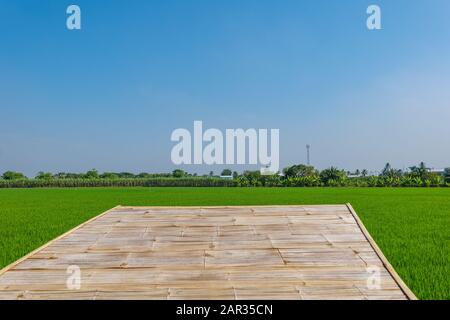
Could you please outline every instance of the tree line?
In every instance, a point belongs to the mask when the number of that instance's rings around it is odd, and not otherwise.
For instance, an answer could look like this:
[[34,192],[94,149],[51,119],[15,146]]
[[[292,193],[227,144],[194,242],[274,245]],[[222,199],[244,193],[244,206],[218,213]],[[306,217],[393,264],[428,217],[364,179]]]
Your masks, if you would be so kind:
[[274,186],[297,187],[318,187],[322,186],[329,187],[450,187],[450,168],[445,169],[443,173],[432,172],[423,162],[416,166],[411,167],[406,171],[393,168],[388,162],[379,175],[369,175],[368,170],[357,170],[352,173],[335,167],[331,167],[320,171],[311,166],[300,164],[283,169],[283,175],[263,176],[258,172],[251,172],[247,171],[235,178],[238,186]]
[[238,187],[343,187],[450,187],[450,168],[445,169],[442,173],[432,172],[423,162],[418,165],[411,167],[406,171],[394,168],[388,163],[378,175],[369,174],[367,170],[357,170],[353,173],[333,167],[322,170],[303,164],[294,165],[283,169],[282,174],[263,175],[258,171],[245,171],[241,173],[227,169],[223,170],[220,176],[215,175],[212,171],[208,174],[202,175],[194,174],[178,169],[170,173],[143,173],[135,174],[127,172],[108,172],[100,173],[95,169],[82,173],[67,173],[63,172],[55,174],[48,172],[39,172],[34,178],[30,179],[20,172],[6,171],[0,176],[0,187],[73,187],[118,186],[198,186],[211,187],[215,186]]

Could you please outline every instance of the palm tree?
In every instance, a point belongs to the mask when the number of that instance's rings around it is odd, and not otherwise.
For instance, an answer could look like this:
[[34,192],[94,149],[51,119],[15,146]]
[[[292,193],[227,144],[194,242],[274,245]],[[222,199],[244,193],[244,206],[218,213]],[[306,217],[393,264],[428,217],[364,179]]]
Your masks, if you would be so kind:
[[387,176],[392,169],[391,165],[389,164],[391,163],[386,163],[386,164],[382,171],[381,175],[383,176]]
[[426,178],[426,177],[428,174],[429,170],[426,166],[424,162],[420,162],[419,166],[418,167],[416,166],[410,167],[411,173],[416,176],[421,178],[422,179]]
[[333,181],[339,182],[345,179],[346,175],[344,171],[339,169],[335,167],[331,167],[329,168],[324,170],[320,172],[320,177],[322,181],[322,182],[327,183],[332,180]]

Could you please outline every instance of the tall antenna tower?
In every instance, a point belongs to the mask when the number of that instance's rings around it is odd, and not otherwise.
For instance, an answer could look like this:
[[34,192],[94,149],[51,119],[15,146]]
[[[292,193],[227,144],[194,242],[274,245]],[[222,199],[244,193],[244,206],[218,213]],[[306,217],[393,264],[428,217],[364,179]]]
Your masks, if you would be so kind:
[[307,164],[309,167],[310,163],[310,145],[308,144],[306,145],[307,155]]

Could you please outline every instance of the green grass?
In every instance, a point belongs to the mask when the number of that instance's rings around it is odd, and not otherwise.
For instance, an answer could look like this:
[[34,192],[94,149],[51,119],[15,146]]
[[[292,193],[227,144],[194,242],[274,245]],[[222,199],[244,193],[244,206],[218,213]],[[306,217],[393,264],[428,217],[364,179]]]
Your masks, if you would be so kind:
[[351,203],[386,256],[406,283],[420,299],[450,299],[450,189],[357,188],[165,188],[82,188],[78,189],[0,189],[0,267],[7,265],[34,249],[84,221],[118,204],[125,205],[257,205],[280,204],[336,204]]

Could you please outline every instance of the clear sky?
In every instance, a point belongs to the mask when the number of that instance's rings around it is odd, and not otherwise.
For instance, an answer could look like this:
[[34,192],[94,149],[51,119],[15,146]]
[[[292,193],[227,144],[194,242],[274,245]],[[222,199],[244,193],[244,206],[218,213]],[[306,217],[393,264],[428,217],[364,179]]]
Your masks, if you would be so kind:
[[[318,169],[333,165],[350,170],[358,168],[378,170],[387,162],[400,169],[424,161],[433,168],[450,167],[450,2],[446,0],[388,0],[296,1],[254,0],[105,1],[95,0],[30,0],[12,1],[0,0],[0,171],[17,170],[33,176],[37,171],[84,171],[93,168],[103,171],[159,172],[175,169],[170,159],[171,133],[176,128],[192,128],[194,120],[202,120],[206,128],[280,128],[280,166],[306,162],[305,144],[311,144],[311,161]],[[382,30],[370,31],[366,28],[366,7],[377,3],[382,9]],[[70,31],[66,28],[66,7],[74,3],[81,7],[82,30]],[[210,172],[221,167],[184,167],[189,171]]]

